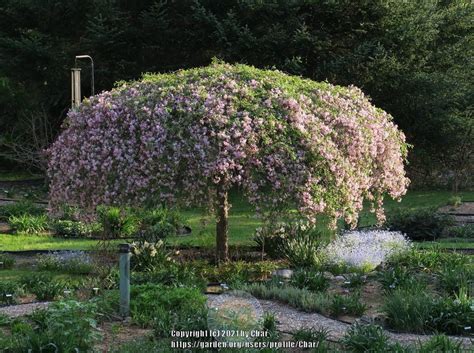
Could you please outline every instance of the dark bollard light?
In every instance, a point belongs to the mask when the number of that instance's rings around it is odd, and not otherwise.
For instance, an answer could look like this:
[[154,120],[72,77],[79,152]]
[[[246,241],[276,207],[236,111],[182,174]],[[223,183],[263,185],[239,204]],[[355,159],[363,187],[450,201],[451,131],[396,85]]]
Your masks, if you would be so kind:
[[130,312],[130,268],[131,248],[130,244],[120,244],[119,247],[120,261],[119,265],[120,279],[120,312],[121,316],[125,318],[129,316]]

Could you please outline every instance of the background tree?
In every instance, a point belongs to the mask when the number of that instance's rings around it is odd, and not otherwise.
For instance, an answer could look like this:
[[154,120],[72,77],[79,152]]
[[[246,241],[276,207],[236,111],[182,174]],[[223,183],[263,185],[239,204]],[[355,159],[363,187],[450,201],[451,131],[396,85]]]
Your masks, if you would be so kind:
[[[449,151],[444,155],[455,156],[463,149],[463,140],[450,135],[440,138],[438,131],[454,131],[447,127],[455,125],[462,136],[469,136],[469,108],[472,104],[474,6],[471,1],[449,1],[407,2],[379,0],[357,2],[346,0],[324,1],[216,1],[208,0],[163,1],[87,0],[76,1],[54,0],[4,0],[0,5],[0,79],[8,83],[8,92],[0,98],[0,134],[10,136],[22,128],[18,116],[30,116],[32,112],[45,112],[55,135],[69,107],[69,69],[73,64],[75,55],[89,53],[96,59],[97,90],[109,90],[117,80],[138,79],[142,72],[169,72],[177,69],[208,65],[214,56],[230,62],[246,63],[262,68],[275,68],[315,80],[344,85],[354,84],[371,97],[376,105],[388,111],[407,135],[408,142],[415,146],[410,155],[409,173],[418,185],[431,181],[440,175],[455,175],[450,164],[440,163],[438,151]],[[88,70],[84,70],[83,93],[88,94]],[[7,155],[8,146],[3,145],[0,154]],[[468,181],[466,172],[460,180]]]
[[164,203],[168,207],[175,205],[200,205],[216,211],[217,261],[228,260],[228,193],[231,188],[240,188],[260,214],[289,214],[294,206],[302,216],[315,223],[317,214],[323,213],[332,216],[334,227],[337,219],[343,217],[347,223],[355,226],[365,198],[376,204],[378,221],[383,221],[382,199],[386,192],[395,199],[404,195],[408,182],[403,168],[407,150],[403,135],[392,122],[388,114],[372,105],[358,88],[345,88],[286,75],[277,71],[265,71],[246,66],[215,63],[209,67],[179,71],[173,74],[146,75],[142,81],[125,83],[110,92],[105,92],[84,102],[79,109],[70,111],[64,131],[50,149],[49,176],[51,180],[50,197],[53,210],[63,203],[75,205],[90,213],[100,204],[136,205]]

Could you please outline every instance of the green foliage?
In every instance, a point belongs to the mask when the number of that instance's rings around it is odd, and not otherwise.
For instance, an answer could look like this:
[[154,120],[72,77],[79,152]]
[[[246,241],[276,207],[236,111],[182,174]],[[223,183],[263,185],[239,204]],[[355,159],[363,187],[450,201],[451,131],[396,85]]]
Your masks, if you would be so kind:
[[145,327],[153,326],[155,335],[159,337],[169,337],[171,330],[197,330],[206,328],[206,323],[207,311],[205,307],[206,298],[199,289],[182,287],[178,288],[174,287],[166,287],[158,285],[141,285],[132,287],[131,311],[133,320],[138,324]]
[[74,257],[62,260],[57,256],[53,255],[39,255],[37,262],[37,266],[39,270],[48,271],[56,271],[65,272],[70,274],[85,275],[90,274],[95,269],[92,263],[85,261],[79,257]]
[[237,285],[240,284],[268,278],[274,270],[278,268],[279,264],[271,261],[248,262],[242,261],[234,261],[225,263],[219,266],[210,266],[209,264],[201,262],[196,262],[192,265],[196,268],[196,272],[202,277],[206,279],[210,282],[222,282],[233,285]]
[[[141,72],[163,72],[208,64],[213,56],[232,62],[244,62],[260,67],[275,67],[283,71],[317,80],[326,80],[340,84],[354,84],[365,89],[377,105],[390,112],[415,146],[411,168],[427,172],[420,174],[424,180],[440,169],[454,171],[457,179],[467,175],[466,168],[472,165],[472,110],[472,6],[464,1],[437,2],[399,2],[391,1],[345,2],[335,1],[313,2],[282,1],[276,2],[145,2],[138,5],[126,2],[82,2],[79,7],[75,2],[62,2],[52,6],[45,6],[35,1],[6,0],[0,10],[0,130],[5,137],[14,131],[26,145],[35,141],[31,133],[19,135],[29,126],[24,116],[31,112],[45,111],[55,133],[58,129],[64,108],[69,105],[69,96],[63,88],[68,79],[70,61],[78,51],[93,53],[100,72],[96,77],[96,92],[110,89],[115,81],[138,77]],[[81,63],[85,96],[90,92],[88,67]],[[12,31],[22,27],[26,31]]]
[[351,326],[345,335],[342,341],[343,345],[351,352],[357,353],[372,352],[380,352],[387,351],[389,347],[389,339],[380,326],[374,325],[365,325],[356,323]]
[[333,295],[330,305],[329,310],[332,315],[336,317],[343,315],[360,316],[364,313],[367,308],[365,304],[360,301],[360,293],[353,293],[349,295],[341,295],[337,294]]
[[453,265],[447,264],[437,273],[440,287],[449,295],[454,295],[462,289],[467,289],[473,286],[474,282],[474,265],[463,265],[465,266]]
[[20,279],[20,283],[23,284],[26,291],[36,296],[37,300],[42,301],[46,301],[53,300],[59,297],[62,293],[65,287],[63,283],[59,281],[54,279],[52,275],[44,273],[30,273],[32,274],[23,275]]
[[450,339],[444,335],[434,335],[431,339],[420,345],[420,346],[417,352],[420,353],[430,353],[434,352],[453,353],[462,353],[466,351],[462,346],[462,342],[456,342]]
[[299,289],[291,286],[276,284],[271,282],[267,284],[259,283],[242,286],[242,290],[247,291],[256,297],[262,299],[278,300],[288,304],[298,309],[308,312],[313,312],[326,313],[331,300],[326,293],[318,292],[312,292],[305,289]]
[[103,230],[104,237],[107,239],[114,239],[132,237],[138,230],[139,225],[137,217],[133,213],[131,209],[124,209],[119,207],[109,206],[97,206],[97,216]]
[[311,291],[325,291],[329,286],[329,279],[321,272],[317,272],[313,270],[307,270],[301,269],[295,271],[292,276],[290,282],[292,286],[302,289],[307,289]]
[[184,222],[180,214],[176,210],[172,210],[162,207],[150,209],[139,211],[138,216],[140,220],[140,230],[139,234],[142,240],[154,243],[167,237],[176,235],[182,230]]
[[79,221],[65,220],[57,220],[51,223],[52,228],[56,235],[68,238],[70,237],[75,238],[88,238],[95,235],[100,234],[101,228],[98,223],[93,223],[87,224]]
[[159,266],[150,272],[133,272],[132,277],[131,275],[132,284],[159,284],[167,286],[195,286],[204,289],[207,283],[204,279],[197,275],[195,269],[190,265],[181,264],[176,262],[169,262],[167,265]]
[[309,233],[300,233],[287,240],[283,246],[282,251],[283,255],[289,262],[292,266],[297,267],[321,268],[323,261],[322,255],[320,249],[322,242],[320,233],[307,232]]
[[404,290],[395,290],[387,297],[383,306],[383,310],[387,317],[387,322],[390,327],[399,331],[424,333],[431,332],[443,332],[449,334],[467,334],[472,331],[471,324],[474,318],[474,312],[471,307],[472,301],[465,292],[460,293],[456,299],[447,297],[435,298],[432,294],[425,291],[419,291],[415,293]]
[[366,282],[366,278],[367,276],[361,273],[353,273],[345,274],[344,277],[345,280],[343,286],[349,288],[355,288],[357,289],[362,287]]
[[381,284],[384,291],[390,292],[396,289],[403,289],[409,291],[416,292],[425,288],[426,284],[421,277],[409,271],[404,267],[396,265],[385,270],[380,272],[379,277],[379,281]]
[[329,331],[323,328],[318,330],[314,329],[308,329],[302,328],[292,333],[293,339],[294,341],[305,342],[311,342],[317,344],[317,349],[314,350],[314,352],[324,352],[329,351],[328,347],[327,342]]
[[171,353],[170,343],[163,340],[162,339],[158,342],[148,339],[137,339],[128,341],[115,348],[112,352],[115,353],[133,353],[156,352],[161,352],[165,353],[169,352]]
[[1,281],[0,282],[0,304],[13,304],[17,302],[17,297],[23,294],[24,293],[23,288],[23,286],[19,283],[15,281],[9,280],[3,280]]
[[447,232],[449,237],[461,238],[470,239],[474,239],[474,224],[463,224],[465,225],[453,226],[455,227],[450,227]]
[[11,324],[11,329],[12,335],[1,342],[6,352],[24,352],[28,351],[37,352],[71,352],[78,351],[82,352],[91,351],[94,346],[101,337],[97,328],[97,324],[95,320],[96,312],[96,308],[93,304],[74,301],[65,301],[52,303],[47,310],[43,310],[35,313],[32,317],[35,324],[33,325],[23,321],[16,321]]
[[27,200],[20,200],[22,201],[0,205],[0,220],[4,221],[8,220],[11,216],[17,217],[25,215],[39,216],[44,213],[44,209],[38,206],[32,202]]
[[48,219],[46,215],[33,216],[28,214],[24,214],[19,216],[11,216],[7,219],[9,224],[16,233],[28,234],[32,234],[43,233],[48,229]]
[[430,208],[424,208],[426,209],[408,210],[400,209],[388,215],[386,225],[392,230],[399,231],[407,235],[412,240],[416,241],[431,240],[435,240],[441,236],[449,226],[454,225],[454,220],[452,216],[438,213],[436,209]]
[[425,272],[435,272],[441,269],[447,265],[452,266],[463,266],[468,265],[471,261],[469,257],[460,253],[450,252],[446,252],[439,248],[429,248],[431,249],[421,250],[413,249],[410,251],[392,256],[389,261],[389,265],[397,265],[405,267],[411,271],[417,271],[421,270]]
[[457,207],[461,205],[462,204],[462,200],[460,196],[451,196],[448,200],[447,204],[451,206]]
[[4,254],[0,253],[0,270],[5,269],[10,269],[14,266],[15,262],[15,258],[13,256],[6,254]]
[[263,330],[267,332],[268,336],[264,338],[268,341],[278,341],[279,337],[279,333],[277,330],[277,320],[274,314],[272,313],[265,313],[264,317],[263,318]]

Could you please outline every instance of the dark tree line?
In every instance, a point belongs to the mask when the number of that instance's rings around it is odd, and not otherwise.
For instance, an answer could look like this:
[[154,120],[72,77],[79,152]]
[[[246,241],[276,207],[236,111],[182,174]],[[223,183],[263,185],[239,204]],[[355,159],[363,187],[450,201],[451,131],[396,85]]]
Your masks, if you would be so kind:
[[[338,84],[359,86],[373,99],[374,103],[391,113],[414,146],[410,156],[410,173],[418,182],[430,181],[441,174],[457,184],[466,182],[472,172],[474,153],[473,109],[474,5],[469,1],[420,1],[402,2],[394,0],[269,0],[159,0],[1,0],[0,5],[0,152],[3,158],[37,168],[42,167],[40,150],[54,138],[70,105],[70,71],[76,54],[90,54],[96,62],[96,90],[110,89],[116,81],[138,78],[142,72],[161,72],[206,65],[215,57],[231,62],[243,62],[263,68],[276,68],[286,72]],[[83,66],[83,93],[90,92],[88,70]]]

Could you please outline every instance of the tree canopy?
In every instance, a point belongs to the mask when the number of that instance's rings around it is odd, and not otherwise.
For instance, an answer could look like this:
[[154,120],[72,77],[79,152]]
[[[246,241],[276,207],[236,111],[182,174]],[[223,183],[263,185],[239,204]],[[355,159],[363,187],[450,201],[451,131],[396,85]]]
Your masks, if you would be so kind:
[[122,83],[116,88],[85,100],[78,109],[69,111],[63,132],[49,150],[49,174],[52,206],[67,202],[92,211],[99,204],[139,205],[149,203],[215,205],[220,219],[227,216],[226,194],[233,187],[240,187],[258,212],[264,213],[296,207],[301,215],[314,222],[316,215],[323,213],[355,225],[365,197],[377,203],[379,221],[383,219],[382,199],[385,192],[397,199],[405,193],[408,181],[405,176],[404,163],[407,152],[404,135],[397,128],[389,114],[373,106],[358,88],[334,86],[270,70],[261,70],[244,65],[233,65],[217,62],[208,67],[184,70],[169,74],[145,75],[142,80]]

